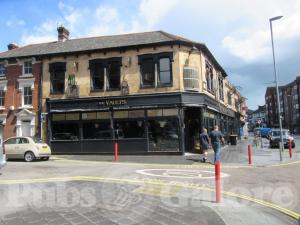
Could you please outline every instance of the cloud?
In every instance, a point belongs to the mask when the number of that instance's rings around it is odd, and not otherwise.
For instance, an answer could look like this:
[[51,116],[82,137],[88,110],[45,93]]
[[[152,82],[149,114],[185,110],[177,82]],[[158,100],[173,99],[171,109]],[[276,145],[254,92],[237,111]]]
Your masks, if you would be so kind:
[[274,38],[280,47],[285,48],[285,44],[291,41],[296,38],[300,38],[300,2],[290,1],[290,8],[281,14],[274,14],[264,19],[266,25],[262,27],[256,22],[253,27],[249,27],[234,31],[230,34],[225,36],[222,42],[223,47],[229,51],[229,53],[243,60],[244,62],[249,63],[265,61],[269,61],[271,58],[271,47],[270,32],[269,23],[268,19],[276,15],[285,15],[281,20],[275,21],[271,24],[273,25]]
[[165,1],[157,0],[142,0],[139,6],[139,16],[145,20],[146,26],[149,29],[153,27],[156,24],[169,12],[177,5],[181,2],[178,0],[163,0]]
[[14,28],[12,27],[23,26],[25,25],[25,21],[21,19],[9,19],[11,20],[7,20],[5,24],[6,24],[6,26]]

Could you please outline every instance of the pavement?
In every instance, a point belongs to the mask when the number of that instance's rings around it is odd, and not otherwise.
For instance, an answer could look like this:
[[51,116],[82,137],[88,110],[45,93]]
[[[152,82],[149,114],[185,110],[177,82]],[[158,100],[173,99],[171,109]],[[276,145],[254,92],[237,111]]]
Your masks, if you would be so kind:
[[[227,145],[222,147],[221,156],[221,161],[222,165],[231,166],[246,166],[249,164],[248,155],[248,145],[252,145],[252,166],[272,166],[294,162],[300,160],[300,137],[297,136],[296,143],[296,147],[293,151],[293,158],[290,159],[288,148],[282,152],[282,162],[280,159],[279,149],[270,149],[268,140],[264,138],[262,140],[262,145],[260,142],[259,146],[254,145],[254,140],[252,136],[247,139],[239,140],[237,145]],[[213,165],[213,151],[211,148],[208,152],[208,159],[206,164],[201,163],[204,155],[186,152],[184,156],[178,155],[148,155],[144,156],[136,155],[118,155],[118,162],[131,163],[154,164],[163,164],[186,165]],[[58,155],[55,157],[71,160],[77,160],[77,159],[90,161],[113,162],[115,157],[111,155]]]
[[[215,203],[215,191],[214,166],[209,163],[200,162],[201,155],[190,154],[183,156],[119,156],[119,162],[114,162],[112,156],[100,156],[64,155],[54,156],[48,161],[38,161],[31,163],[14,160],[10,160],[5,168],[1,169],[0,182],[0,225],[34,224],[39,225],[53,224],[57,225],[78,224],[118,224],[122,225],[145,224],[164,224],[244,225],[269,224],[276,225],[299,224],[297,220],[300,216],[300,179],[298,157],[298,148],[295,149],[294,159],[290,160],[287,153],[284,154],[284,161],[280,163],[277,149],[271,151],[268,147],[253,149],[253,165],[249,166],[247,158],[247,145],[252,139],[241,142],[236,146],[226,146],[222,151],[222,160],[221,181],[222,199],[221,203]],[[209,153],[209,162],[212,158],[212,152]]]

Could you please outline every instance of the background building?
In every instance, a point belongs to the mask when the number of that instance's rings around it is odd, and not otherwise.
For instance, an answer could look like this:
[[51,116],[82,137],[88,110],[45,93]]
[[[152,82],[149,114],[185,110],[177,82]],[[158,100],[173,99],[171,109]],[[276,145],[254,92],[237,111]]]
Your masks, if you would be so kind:
[[248,120],[249,124],[248,125],[251,130],[256,127],[266,127],[267,125],[267,121],[266,106],[264,105],[262,106],[257,106],[259,107],[255,110],[248,110]]
[[[283,127],[288,129],[294,133],[300,133],[300,113],[299,104],[300,104],[299,100],[300,88],[299,90],[300,82],[300,77],[297,77],[296,80],[284,86],[279,86],[280,102],[281,113],[282,119]],[[272,127],[279,127],[278,120],[277,99],[275,87],[268,87],[266,91],[265,97],[266,105],[268,120],[268,125]]]

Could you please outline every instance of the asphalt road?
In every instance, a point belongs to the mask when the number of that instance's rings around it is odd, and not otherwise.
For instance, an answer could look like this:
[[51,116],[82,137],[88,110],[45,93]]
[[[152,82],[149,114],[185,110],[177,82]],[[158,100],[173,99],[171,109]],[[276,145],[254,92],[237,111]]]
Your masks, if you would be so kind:
[[[300,213],[299,194],[299,173],[300,163],[280,167],[256,168],[223,168],[222,173],[222,190],[227,191],[223,195],[222,204],[215,203],[214,184],[214,167],[185,165],[121,163],[73,160],[58,158],[45,162],[26,163],[21,161],[9,161],[6,167],[1,171],[0,182],[0,225],[19,224],[56,224],[125,224],[211,224],[215,225],[232,224],[298,224],[296,220],[273,208],[281,206],[296,213]],[[264,200],[272,205],[257,204],[254,200]],[[247,196],[247,200],[240,197]],[[235,193],[240,195],[231,196]]]

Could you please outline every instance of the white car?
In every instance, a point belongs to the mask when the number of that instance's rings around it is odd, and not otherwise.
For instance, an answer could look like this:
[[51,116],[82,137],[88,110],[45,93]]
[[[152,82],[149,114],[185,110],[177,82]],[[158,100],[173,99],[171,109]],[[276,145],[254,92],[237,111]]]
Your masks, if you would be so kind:
[[7,159],[23,159],[27,162],[30,162],[36,160],[34,159],[48,160],[50,160],[49,159],[51,155],[51,151],[48,145],[42,142],[41,139],[34,138],[28,137],[14,137],[8,139],[4,141],[4,144],[3,144]]
[[[4,149],[2,145],[0,145],[0,168],[4,167],[6,164],[6,157]],[[0,141],[1,143],[1,139]]]

